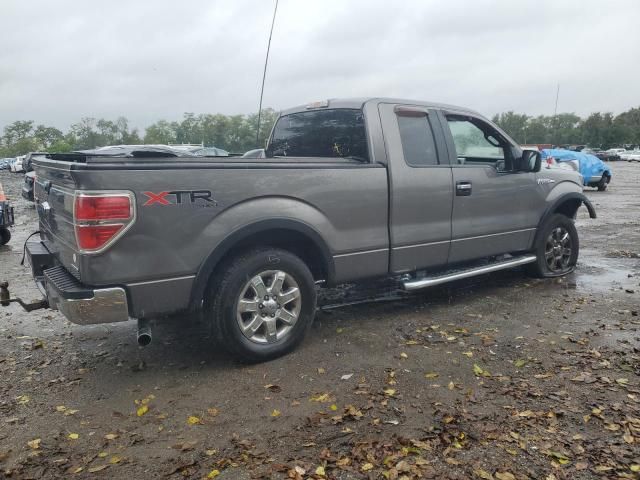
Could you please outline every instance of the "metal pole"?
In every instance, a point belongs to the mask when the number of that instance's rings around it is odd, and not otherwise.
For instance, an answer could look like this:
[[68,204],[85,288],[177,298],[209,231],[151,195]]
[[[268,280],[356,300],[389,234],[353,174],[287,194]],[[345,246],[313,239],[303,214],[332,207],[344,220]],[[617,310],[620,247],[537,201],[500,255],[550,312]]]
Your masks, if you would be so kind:
[[557,136],[558,132],[557,133],[558,128],[558,124],[557,111],[559,95],[560,84],[558,82],[557,87],[556,98],[555,102],[554,113],[554,126],[555,128],[554,135],[556,138],[556,146],[558,146],[557,142],[558,138]]
[[278,0],[276,0],[274,10],[270,32],[265,60],[261,89],[260,96],[258,118],[257,130],[256,135],[256,148],[260,148],[259,141],[260,130],[261,120],[261,114],[265,81],[271,42],[273,30],[275,22],[278,5]]

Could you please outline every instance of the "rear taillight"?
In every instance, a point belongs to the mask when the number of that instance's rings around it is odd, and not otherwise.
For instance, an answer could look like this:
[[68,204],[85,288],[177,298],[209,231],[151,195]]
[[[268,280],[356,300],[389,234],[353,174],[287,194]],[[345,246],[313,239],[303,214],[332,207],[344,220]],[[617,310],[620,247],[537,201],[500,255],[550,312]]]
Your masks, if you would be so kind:
[[81,192],[76,192],[74,203],[74,222],[75,232],[78,248],[82,253],[96,253],[104,250],[127,230],[133,224],[135,217],[135,206],[134,197],[131,192]]

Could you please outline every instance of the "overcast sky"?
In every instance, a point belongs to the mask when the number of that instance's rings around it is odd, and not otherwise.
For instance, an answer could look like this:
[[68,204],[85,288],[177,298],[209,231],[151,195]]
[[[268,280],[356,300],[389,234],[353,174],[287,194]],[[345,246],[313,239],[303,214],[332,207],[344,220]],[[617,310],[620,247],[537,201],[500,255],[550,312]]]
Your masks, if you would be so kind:
[[[620,112],[640,105],[640,0],[506,0],[502,1],[438,0],[280,0],[273,38],[263,105],[279,109],[319,99],[352,96],[393,96],[451,103],[473,108],[487,115],[509,110],[531,114],[553,114],[557,82],[561,84],[558,110],[587,114],[593,111]],[[159,119],[176,120],[185,112],[234,114],[256,112],[266,45],[275,0],[111,0],[104,2],[73,0],[0,0],[0,128],[15,120],[31,120],[65,129],[83,116],[111,118],[126,116],[134,126],[143,127]]]

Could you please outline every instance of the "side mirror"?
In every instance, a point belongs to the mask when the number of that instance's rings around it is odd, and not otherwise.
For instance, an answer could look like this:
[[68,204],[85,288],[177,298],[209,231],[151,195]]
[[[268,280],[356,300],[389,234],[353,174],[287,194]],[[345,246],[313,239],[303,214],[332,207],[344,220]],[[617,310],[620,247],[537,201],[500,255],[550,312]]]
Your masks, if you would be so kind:
[[536,150],[523,150],[522,156],[520,164],[521,170],[527,172],[539,172],[541,168],[542,160],[541,153]]

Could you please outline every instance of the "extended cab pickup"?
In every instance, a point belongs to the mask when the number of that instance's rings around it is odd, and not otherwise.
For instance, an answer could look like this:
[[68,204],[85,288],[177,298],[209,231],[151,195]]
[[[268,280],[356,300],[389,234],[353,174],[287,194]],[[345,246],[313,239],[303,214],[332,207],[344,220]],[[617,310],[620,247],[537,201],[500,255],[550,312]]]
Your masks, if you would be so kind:
[[212,158],[174,157],[148,149],[123,155],[59,154],[33,159],[36,173],[35,197],[40,220],[40,239],[26,243],[33,275],[52,308],[59,309],[70,321],[81,324],[139,320],[140,342],[150,341],[147,322],[169,314],[201,310],[211,322],[221,345],[243,360],[258,361],[284,354],[299,343],[315,317],[317,288],[382,276],[395,277],[409,290],[524,264],[538,277],[561,276],[573,270],[578,256],[578,237],[573,218],[583,203],[593,218],[596,212],[583,194],[580,175],[563,169],[540,169],[540,153],[521,149],[508,135],[482,116],[465,108],[417,101],[373,98],[324,101],[282,112],[271,133],[264,158]]

